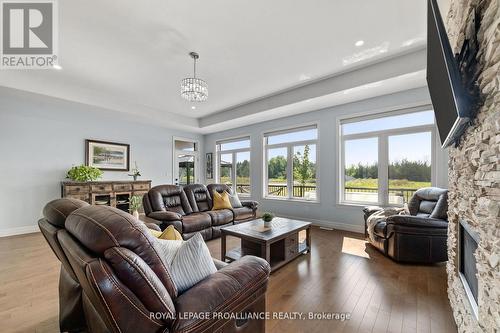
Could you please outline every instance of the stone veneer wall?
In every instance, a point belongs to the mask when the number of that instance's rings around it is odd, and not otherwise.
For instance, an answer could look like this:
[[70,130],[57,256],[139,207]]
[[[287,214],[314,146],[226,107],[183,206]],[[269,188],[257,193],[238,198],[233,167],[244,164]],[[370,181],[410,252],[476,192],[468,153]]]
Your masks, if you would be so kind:
[[[448,252],[449,260],[447,264],[448,280],[448,294],[459,332],[500,332],[500,266],[499,262],[500,236],[500,74],[500,0],[452,0],[446,22],[452,48],[458,52],[464,38],[464,28],[471,9],[481,7],[483,15],[478,36],[480,47],[478,58],[481,69],[479,80],[479,86],[485,100],[473,126],[469,127],[458,147],[450,148],[449,171],[449,229]],[[479,321],[475,319],[457,272],[457,239],[458,223],[461,218],[466,220],[480,236],[480,242],[475,255],[477,261],[479,292]]]

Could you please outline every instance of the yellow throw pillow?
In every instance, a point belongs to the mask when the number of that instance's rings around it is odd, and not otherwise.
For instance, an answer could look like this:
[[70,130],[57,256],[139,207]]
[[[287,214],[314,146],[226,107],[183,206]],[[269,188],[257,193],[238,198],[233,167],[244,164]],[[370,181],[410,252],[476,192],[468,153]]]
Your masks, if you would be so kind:
[[150,233],[155,237],[160,239],[169,240],[183,240],[182,235],[171,225],[170,224],[163,232],[155,230],[149,229]]
[[160,239],[169,240],[183,240],[182,235],[173,227],[175,226],[169,225],[158,238]]
[[213,195],[213,206],[212,210],[231,209],[232,209],[229,196],[227,192],[225,191],[221,194],[214,190]]
[[151,229],[148,228],[149,231],[151,235],[152,235],[157,238],[159,238],[160,235],[162,235],[162,232],[157,230]]

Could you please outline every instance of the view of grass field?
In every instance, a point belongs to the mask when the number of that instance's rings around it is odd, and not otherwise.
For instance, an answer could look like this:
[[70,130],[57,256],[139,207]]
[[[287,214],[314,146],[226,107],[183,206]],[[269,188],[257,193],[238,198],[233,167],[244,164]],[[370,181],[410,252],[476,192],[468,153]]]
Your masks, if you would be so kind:
[[[431,186],[431,182],[414,181],[410,181],[405,179],[397,179],[393,180],[389,180],[389,188],[394,189],[418,189],[423,187],[427,187]],[[366,178],[368,179],[356,179],[350,180],[345,182],[345,186],[348,187],[364,188],[377,189],[378,187],[378,179]]]

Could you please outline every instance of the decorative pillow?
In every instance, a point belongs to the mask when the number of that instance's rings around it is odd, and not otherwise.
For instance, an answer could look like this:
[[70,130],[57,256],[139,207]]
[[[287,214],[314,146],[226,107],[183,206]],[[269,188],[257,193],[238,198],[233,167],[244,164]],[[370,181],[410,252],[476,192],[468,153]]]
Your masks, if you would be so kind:
[[170,224],[163,232],[155,230],[149,229],[150,233],[157,238],[167,240],[183,240],[182,235],[171,225]]
[[214,263],[208,248],[205,243],[201,234],[197,232],[193,237],[186,241],[173,240],[165,240],[159,239],[163,253],[164,260],[169,265],[173,281],[179,293],[181,293],[190,288],[217,271],[217,269]]
[[230,194],[228,194],[229,198],[232,208],[239,208],[243,207],[239,198],[237,194],[236,193],[232,195]]
[[229,194],[225,191],[221,194],[214,190],[213,195],[213,206],[212,210],[231,209],[233,208],[230,201]]

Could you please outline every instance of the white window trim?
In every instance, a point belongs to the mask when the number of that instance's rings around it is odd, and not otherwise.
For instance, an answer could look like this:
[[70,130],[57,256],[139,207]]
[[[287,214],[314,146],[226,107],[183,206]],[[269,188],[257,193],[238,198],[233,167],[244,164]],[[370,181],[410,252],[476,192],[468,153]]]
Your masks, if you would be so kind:
[[[320,152],[320,130],[319,122],[315,122],[296,127],[288,127],[268,132],[262,132],[263,154],[263,187],[262,194],[264,200],[291,201],[317,204],[320,203],[320,164],[319,160]],[[293,148],[296,146],[306,145],[307,144],[316,144],[316,200],[307,200],[293,196]],[[276,148],[287,148],[287,184],[288,196],[284,197],[269,195],[268,192],[268,150]],[[289,142],[267,145],[267,137],[270,136],[290,133],[313,128],[317,129],[317,139],[313,140],[306,140]]]
[[[423,125],[360,133],[344,135],[342,133],[342,125],[348,123],[412,113],[432,110],[431,106],[423,106],[415,108],[390,112],[385,112],[375,115],[363,116],[352,118],[337,118],[338,141],[339,161],[339,173],[338,177],[339,181],[338,200],[337,204],[357,206],[364,205],[379,205],[385,207],[398,205],[388,203],[389,196],[388,181],[388,172],[389,150],[388,137],[396,135],[423,133],[431,132],[431,185],[434,186],[436,182],[436,147],[435,142],[437,137],[435,124]],[[378,177],[379,181],[378,202],[369,202],[349,201],[344,199],[345,173],[345,140],[367,139],[366,138],[378,138]]]
[[[252,166],[251,137],[248,135],[244,136],[218,140],[216,142],[216,174],[216,182],[219,183],[221,182],[220,177],[221,155],[224,154],[232,154],[232,165],[231,180],[233,193],[237,193],[237,182],[236,157],[237,153],[244,152],[250,153],[250,174],[249,181],[250,193],[238,193],[238,196],[245,197],[251,197],[252,191],[252,179],[251,174]],[[227,150],[220,151],[220,144],[249,140],[250,144],[249,148],[243,148]]]

